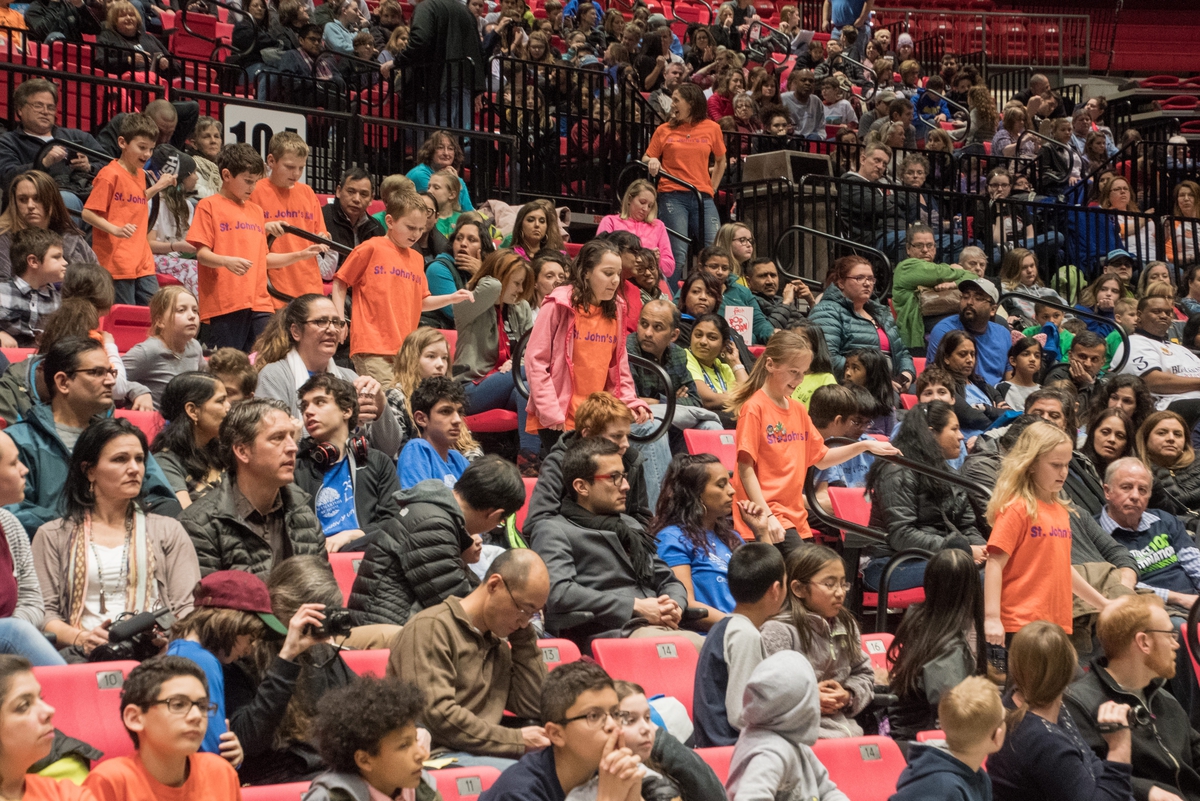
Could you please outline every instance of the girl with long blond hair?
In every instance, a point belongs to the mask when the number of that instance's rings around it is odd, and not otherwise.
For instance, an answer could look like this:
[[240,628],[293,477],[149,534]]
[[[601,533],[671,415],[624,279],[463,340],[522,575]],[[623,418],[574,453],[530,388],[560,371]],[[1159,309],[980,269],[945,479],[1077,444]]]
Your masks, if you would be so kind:
[[628,231],[638,237],[644,248],[654,251],[663,275],[669,278],[675,274],[675,259],[666,227],[658,217],[657,191],[653,183],[643,178],[632,182],[623,195],[619,214],[604,216],[597,227],[597,235],[620,230]]
[[196,338],[200,323],[197,298],[182,285],[172,285],[161,289],[150,299],[149,306],[151,318],[149,337],[129,350],[123,358],[128,380],[145,385],[150,391],[155,409],[159,408],[163,393],[170,380],[180,373],[202,370],[204,366],[203,349]]
[[1073,452],[1073,441],[1060,427],[1039,421],[1025,430],[1004,460],[986,515],[992,527],[985,572],[985,637],[990,644],[1003,647],[1025,624],[1047,619],[1071,633],[1073,622],[1073,594],[1102,611],[1109,602],[1071,567],[1071,504],[1062,493]]
[[[786,538],[794,544],[812,537],[803,500],[803,485],[809,466],[826,469],[866,452],[878,455],[898,455],[899,451],[889,443],[871,439],[835,448],[827,448],[803,405],[791,397],[812,364],[813,348],[803,333],[785,330],[774,333],[748,376],[730,392],[726,411],[738,417],[735,439],[737,465],[734,474],[735,498],[753,502],[770,510],[765,541],[782,542]],[[735,524],[743,538],[753,534],[753,529],[742,520],[739,508],[734,506]]]
[[[449,374],[451,356],[448,341],[440,330],[427,327],[419,327],[407,336],[393,361],[393,381],[386,391],[387,402],[395,417],[400,422],[403,444],[413,437],[420,435],[413,419],[409,398],[421,381],[431,376],[444,376]],[[482,453],[481,447],[464,424],[455,448],[470,461]]]

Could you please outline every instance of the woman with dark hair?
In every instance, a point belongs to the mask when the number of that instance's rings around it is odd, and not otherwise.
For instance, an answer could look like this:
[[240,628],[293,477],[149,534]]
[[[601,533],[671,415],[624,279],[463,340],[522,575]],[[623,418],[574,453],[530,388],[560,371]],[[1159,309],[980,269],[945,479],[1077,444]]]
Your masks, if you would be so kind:
[[[1200,262],[1190,264],[1186,271],[1179,289],[1181,296],[1176,306],[1190,319],[1200,314]],[[0,222],[4,218],[0,217]]]
[[[721,224],[713,198],[726,169],[724,137],[720,127],[708,117],[704,91],[692,83],[685,82],[674,90],[668,121],[657,128],[642,159],[647,165],[650,178],[658,177],[660,170],[690,183],[700,192],[699,204],[693,192],[668,178],[659,183],[659,217],[667,228],[689,237],[695,250],[711,245]],[[672,249],[676,264],[686,264],[688,244],[672,236]]]
[[1122,409],[1131,421],[1136,432],[1148,416],[1155,411],[1154,399],[1142,378],[1138,376],[1122,373],[1115,375],[1109,375],[1104,381],[1099,382],[1093,394],[1090,415],[1095,416],[1099,411],[1110,408]]
[[503,242],[502,247],[510,247],[519,255],[529,261],[536,259],[542,253],[548,251],[563,251],[563,243],[556,210],[550,200],[538,199],[525,204],[520,208],[514,221],[512,232]]
[[[426,278],[431,294],[449,294],[464,288],[481,267],[485,259],[496,250],[484,222],[475,214],[460,216],[449,238],[449,251],[438,254],[426,267]],[[420,324],[441,329],[451,329],[455,328],[454,307],[448,306],[441,309],[422,313]]]
[[705,315],[714,313],[723,298],[723,288],[719,280],[710,273],[701,270],[691,272],[684,281],[677,297],[677,304],[681,313],[680,333],[679,340],[685,345],[690,344],[692,331],[698,319]]
[[354,385],[358,393],[361,430],[373,447],[393,457],[398,454],[403,436],[399,424],[387,403],[384,389],[373,377],[357,375],[353,370],[336,365],[333,358],[343,338],[346,322],[342,314],[327,296],[307,294],[294,299],[275,314],[254,346],[257,356],[256,366],[260,368],[256,396],[276,399],[288,404],[291,416],[300,417],[297,390],[315,373],[330,372]]
[[925,601],[908,608],[887,654],[893,664],[888,685],[899,701],[888,710],[892,738],[903,741],[914,741],[918,732],[937,728],[937,708],[941,695],[968,676],[987,674],[986,648],[983,640],[984,602],[978,567],[969,552],[958,548],[946,548],[937,552],[926,565],[923,581]]
[[232,33],[232,45],[234,52],[229,55],[228,61],[246,69],[251,80],[265,67],[264,50],[279,48],[279,42],[270,32],[271,27],[270,12],[266,0],[249,0],[246,4],[246,15],[239,15]]
[[44,631],[54,634],[68,661],[80,661],[100,645],[108,642],[108,625],[120,615],[168,608],[180,619],[192,609],[192,590],[200,577],[198,560],[190,538],[176,519],[145,513],[142,498],[148,448],[143,433],[126,419],[110,418],[94,422],[82,432],[73,451],[63,491],[65,516],[40,527],[33,541],[34,561],[45,602]]
[[733,390],[747,378],[747,371],[741,361],[738,349],[734,346],[730,327],[724,318],[714,313],[707,313],[695,321],[686,354],[689,373],[695,382],[703,407],[719,413],[728,424],[733,418],[727,418],[726,405]]
[[224,384],[213,375],[203,372],[184,372],[170,380],[162,394],[161,412],[167,423],[156,436],[151,449],[184,510],[219,482],[224,470],[218,450],[218,438],[220,426],[230,408]]
[[1087,436],[1081,451],[1082,455],[1091,461],[1098,477],[1103,478],[1109,464],[1118,459],[1132,454],[1135,442],[1136,430],[1128,415],[1121,408],[1101,408],[1087,423]]
[[[457,175],[461,173],[464,157],[464,153],[460,143],[451,131],[436,131],[423,143],[417,154],[417,164],[406,175],[413,183],[418,192],[425,192],[428,188],[429,180],[435,172],[445,169],[453,169]],[[474,210],[465,181],[460,180],[459,203],[461,211],[465,212]]]
[[[986,557],[986,541],[981,535],[975,514],[965,490],[958,486],[890,462],[876,460],[868,471],[866,486],[872,500],[870,525],[888,532],[888,543],[873,548],[871,560],[863,571],[863,584],[873,591],[878,589],[881,576],[891,557],[898,552],[914,548],[935,552],[948,548],[970,549],[976,563],[981,565]],[[958,457],[963,438],[956,415],[950,405],[940,401],[920,404],[906,414],[892,442],[908,460],[949,471],[947,461]],[[911,589],[922,585],[926,564],[920,561],[909,561],[898,567],[891,577],[890,590]]]
[[970,437],[982,432],[1005,412],[998,406],[1004,402],[995,387],[990,386],[975,372],[976,358],[976,348],[973,339],[963,331],[949,331],[942,339],[936,352],[933,365],[949,373],[955,379],[955,396],[954,411],[964,429],[964,436]]
[[89,245],[87,239],[71,218],[54,179],[45,173],[35,169],[14,175],[7,188],[8,206],[0,215],[0,281],[6,281],[12,278],[10,251],[12,236],[16,232],[30,227],[53,231],[63,237],[63,254],[68,263],[98,263],[97,257]]
[[[731,518],[734,501],[734,491],[728,472],[714,455],[704,453],[695,455],[679,454],[674,457],[665,475],[655,515],[649,529],[655,533],[659,555],[687,590],[689,603],[706,607],[709,613],[699,624],[706,630],[733,610],[735,603],[730,594],[726,577],[732,552],[745,543],[732,526]],[[748,524],[764,517],[746,514]],[[766,536],[764,532],[755,532],[758,539]]]
[[1157,411],[1148,416],[1136,434],[1136,451],[1153,474],[1154,479],[1149,507],[1162,509],[1191,523],[1200,516],[1200,465],[1188,433],[1189,429],[1180,415],[1171,411]]

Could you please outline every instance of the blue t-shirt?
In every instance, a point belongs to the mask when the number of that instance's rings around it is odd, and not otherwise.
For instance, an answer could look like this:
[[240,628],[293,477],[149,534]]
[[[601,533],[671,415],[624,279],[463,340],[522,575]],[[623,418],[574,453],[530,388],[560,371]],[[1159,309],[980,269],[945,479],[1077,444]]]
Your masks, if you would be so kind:
[[343,458],[339,463],[328,470],[323,476],[322,485],[315,498],[315,510],[323,531],[327,537],[346,531],[359,529],[355,503],[354,487],[349,458]]
[[223,667],[217,657],[197,642],[180,639],[170,641],[167,651],[169,655],[179,656],[191,660],[201,668],[207,677],[209,700],[218,706],[216,711],[210,714],[206,733],[200,748],[201,752],[219,754],[220,737],[226,730],[226,714]]
[[423,481],[433,479],[441,481],[452,489],[469,464],[465,457],[459,452],[453,449],[449,450],[447,460],[443,460],[430,443],[420,437],[409,440],[400,453],[397,471],[402,489],[408,489]]
[[[1008,366],[1008,354],[1012,344],[1012,336],[1010,330],[994,322],[989,322],[986,331],[982,334],[968,332],[976,347],[976,373],[990,384],[995,385],[1004,380],[1004,374]],[[938,345],[947,332],[964,329],[958,315],[952,315],[939,322],[930,334],[927,351],[927,362],[932,364],[936,356]]]
[[707,532],[709,552],[705,553],[694,545],[678,526],[669,526],[657,533],[658,553],[668,567],[690,566],[695,597],[698,604],[726,613],[732,612],[735,604],[729,591],[727,577],[729,563],[732,553],[729,547],[716,538],[712,532]]
[[[827,482],[831,484],[839,483],[848,488],[858,488],[865,487],[866,477],[874,458],[870,453],[865,452],[846,461],[827,469],[819,471],[816,482]],[[858,441],[865,441],[874,439],[864,433]],[[894,424],[893,430],[898,430],[899,424]]]
[[832,0],[831,19],[833,27],[840,28],[846,25],[854,24],[865,5],[865,0]]

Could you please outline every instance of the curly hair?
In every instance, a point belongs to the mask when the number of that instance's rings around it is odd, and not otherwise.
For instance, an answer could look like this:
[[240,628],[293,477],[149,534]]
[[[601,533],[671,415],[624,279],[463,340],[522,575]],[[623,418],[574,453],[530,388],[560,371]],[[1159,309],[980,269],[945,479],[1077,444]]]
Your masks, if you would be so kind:
[[354,753],[361,750],[373,755],[378,754],[382,739],[390,733],[414,724],[424,710],[425,702],[423,693],[417,686],[394,677],[380,679],[373,676],[362,676],[345,686],[327,692],[318,703],[314,731],[322,760],[335,771],[355,774],[359,772]]
[[[702,498],[709,481],[708,474],[710,465],[720,465],[719,459],[710,453],[692,454],[679,454],[672,459],[664,478],[662,488],[650,530],[656,533],[670,526],[677,526],[697,551],[707,556],[712,555],[712,544],[703,525],[703,520],[707,511]],[[718,517],[713,528],[713,535],[732,551],[744,543],[734,530],[729,517],[723,515]],[[727,472],[722,469],[722,475],[728,480]]]

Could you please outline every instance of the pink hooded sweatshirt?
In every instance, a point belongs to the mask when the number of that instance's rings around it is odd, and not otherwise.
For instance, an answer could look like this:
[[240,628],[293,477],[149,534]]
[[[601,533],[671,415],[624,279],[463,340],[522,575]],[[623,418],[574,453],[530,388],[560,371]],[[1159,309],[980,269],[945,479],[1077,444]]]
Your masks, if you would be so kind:
[[657,219],[652,222],[639,222],[630,218],[625,220],[616,214],[603,217],[597,228],[597,235],[614,231],[627,231],[638,237],[644,247],[651,250],[658,250],[659,265],[663,276],[673,276],[676,266],[668,233],[664,223]]
[[[545,427],[564,424],[573,390],[572,348],[568,344],[574,340],[575,312],[571,305],[572,286],[564,285],[554,290],[544,299],[524,354],[524,364],[530,392],[526,410]],[[634,412],[649,407],[637,395],[630,371],[624,339],[619,339],[615,346],[604,389],[625,403]],[[618,292],[617,315],[617,331],[623,331],[624,303]]]

